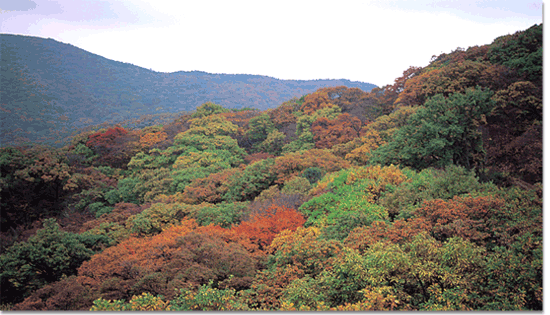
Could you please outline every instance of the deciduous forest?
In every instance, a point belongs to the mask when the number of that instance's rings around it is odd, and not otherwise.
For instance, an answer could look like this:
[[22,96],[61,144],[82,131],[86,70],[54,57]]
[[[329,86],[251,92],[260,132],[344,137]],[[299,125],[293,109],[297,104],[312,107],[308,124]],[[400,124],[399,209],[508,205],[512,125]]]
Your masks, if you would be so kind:
[[322,88],[298,98],[289,99],[273,109],[230,109],[208,101],[191,113],[182,113],[165,124],[136,128],[114,125],[77,134],[63,148],[38,145],[0,147],[1,245],[0,266],[1,310],[99,310],[122,311],[151,310],[346,310],[542,310],[542,24],[494,40],[491,44],[435,55],[427,67],[409,67],[393,84],[367,91],[342,86]]

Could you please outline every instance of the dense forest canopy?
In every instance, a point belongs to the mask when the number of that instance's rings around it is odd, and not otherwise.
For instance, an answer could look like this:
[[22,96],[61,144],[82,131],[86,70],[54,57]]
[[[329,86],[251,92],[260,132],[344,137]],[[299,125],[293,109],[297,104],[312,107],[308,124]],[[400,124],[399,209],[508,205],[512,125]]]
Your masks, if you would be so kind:
[[299,97],[289,98],[273,109],[231,108],[210,101],[165,123],[136,128],[116,124],[78,133],[63,147],[35,145],[0,147],[1,246],[0,263],[1,309],[6,310],[442,310],[542,310],[542,24],[496,39],[493,43],[434,56],[428,66],[407,68],[394,84],[366,91],[347,86],[325,87]]

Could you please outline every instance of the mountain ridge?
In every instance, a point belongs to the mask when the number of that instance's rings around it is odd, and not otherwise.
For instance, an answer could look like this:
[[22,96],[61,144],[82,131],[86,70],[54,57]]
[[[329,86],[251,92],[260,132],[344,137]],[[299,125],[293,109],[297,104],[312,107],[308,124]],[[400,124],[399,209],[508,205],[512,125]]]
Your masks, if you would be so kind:
[[168,115],[183,111],[191,111],[206,102],[213,102],[228,108],[255,108],[261,110],[275,107],[292,98],[313,92],[322,87],[339,86],[356,87],[368,92],[376,85],[344,79],[284,80],[263,75],[210,73],[203,71],[158,72],[128,63],[112,60],[54,39],[20,35],[0,34],[1,58],[0,69],[0,108],[2,112],[0,133],[1,145],[25,142],[51,142],[70,135],[70,130],[88,127],[92,125],[119,123],[123,121],[135,121],[146,115]]

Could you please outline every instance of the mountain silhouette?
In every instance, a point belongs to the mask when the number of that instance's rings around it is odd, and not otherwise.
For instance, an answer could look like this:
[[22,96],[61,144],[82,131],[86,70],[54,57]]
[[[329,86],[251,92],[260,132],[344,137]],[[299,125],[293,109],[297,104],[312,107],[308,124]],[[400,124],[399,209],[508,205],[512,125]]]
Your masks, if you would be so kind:
[[60,142],[76,130],[91,126],[133,121],[143,121],[143,116],[150,119],[183,111],[191,111],[206,102],[213,102],[228,108],[255,108],[261,110],[273,108],[294,97],[299,97],[323,87],[338,86],[355,87],[367,92],[376,86],[369,83],[345,80],[281,80],[267,76],[240,74],[215,74],[198,71],[182,71],[170,73],[157,72],[127,63],[114,61],[55,40],[28,36],[0,34],[1,58],[0,69],[0,141],[2,146],[22,142]]

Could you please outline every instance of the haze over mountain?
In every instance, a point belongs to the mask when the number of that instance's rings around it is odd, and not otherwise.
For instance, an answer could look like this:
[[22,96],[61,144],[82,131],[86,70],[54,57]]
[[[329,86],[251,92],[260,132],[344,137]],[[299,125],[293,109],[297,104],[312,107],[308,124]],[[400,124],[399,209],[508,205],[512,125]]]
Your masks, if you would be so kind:
[[198,71],[166,73],[156,72],[130,64],[110,60],[57,40],[26,36],[1,34],[0,93],[0,146],[28,141],[35,142],[59,142],[77,129],[93,125],[143,120],[145,114],[145,119],[159,119],[181,111],[191,111],[206,102],[213,102],[228,108],[239,108],[250,107],[262,110],[275,107],[292,98],[313,92],[322,87],[339,86],[354,87],[369,91],[376,86],[369,83],[345,80],[281,80],[266,76],[241,74],[214,74]]

